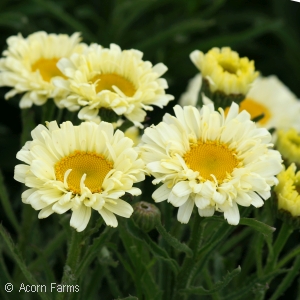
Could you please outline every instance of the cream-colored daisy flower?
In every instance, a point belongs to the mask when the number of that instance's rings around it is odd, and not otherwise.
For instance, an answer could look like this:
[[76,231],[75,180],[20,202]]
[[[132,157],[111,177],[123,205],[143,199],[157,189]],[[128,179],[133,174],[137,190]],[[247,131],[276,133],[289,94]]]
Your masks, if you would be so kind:
[[92,120],[98,117],[99,109],[102,108],[112,110],[119,116],[123,115],[135,124],[141,126],[140,122],[144,120],[146,114],[144,110],[153,110],[151,105],[155,105],[161,108],[175,97],[165,94],[165,90],[168,86],[166,80],[159,77],[166,72],[167,68],[164,64],[160,63],[154,66],[148,61],[142,61],[143,53],[137,50],[123,50],[115,44],[111,44],[109,49],[94,45],[90,47],[82,54],[74,54],[68,59],[63,59],[59,61],[58,66],[61,71],[69,80],[56,80],[54,85],[66,89],[71,94],[61,103],[70,110],[80,110],[78,117],[83,120]]
[[[274,127],[278,129],[288,129],[293,127],[300,131],[300,121],[299,117],[300,113],[300,103],[295,96],[275,75],[267,77],[260,77],[255,80],[252,87],[250,89],[245,98],[240,104],[240,111],[245,110],[250,114],[252,119],[264,114],[264,117],[257,122],[257,125],[269,129]],[[186,92],[180,97],[179,104],[183,106],[189,105],[196,106],[201,87],[201,75],[197,75],[190,80]],[[204,98],[204,103],[208,104],[207,98]]]
[[22,202],[29,204],[36,210],[40,210],[38,217],[45,218],[54,213],[62,214],[71,209],[73,213],[69,224],[79,232],[85,229],[90,218],[92,209],[97,210],[108,226],[116,227],[118,223],[114,214],[129,218],[133,211],[132,206],[120,198],[126,193],[133,195],[138,195],[142,192],[133,186],[134,183],[144,180],[144,162],[138,157],[138,153],[133,147],[133,142],[119,130],[114,133],[113,124],[102,122],[98,125],[92,122],[85,122],[76,127],[70,122],[64,122],[60,126],[54,121],[47,124],[48,129],[42,125],[37,126],[31,133],[33,140],[28,142],[24,146],[17,154],[17,158],[25,163],[15,167],[15,179],[30,188],[22,194]]
[[249,90],[254,79],[258,76],[258,72],[255,72],[254,61],[250,61],[247,57],[240,58],[238,53],[232,50],[228,47],[224,47],[222,48],[213,48],[205,54],[198,50],[193,51],[190,55],[191,60],[200,71],[203,78],[208,82],[210,91],[213,92],[219,91],[224,93],[227,95],[236,94],[234,95],[241,94],[246,95]]
[[7,39],[8,49],[3,52],[4,57],[0,59],[0,86],[6,86],[14,88],[5,95],[5,99],[8,99],[19,93],[25,93],[20,102],[20,108],[32,107],[32,104],[41,105],[45,103],[48,98],[53,98],[57,104],[60,99],[66,96],[66,91],[54,86],[52,80],[59,77],[65,77],[56,66],[59,59],[63,57],[68,57],[75,52],[82,52],[86,44],[79,43],[81,39],[79,33],[75,33],[70,36],[63,34],[48,34],[45,32],[41,31],[32,34],[25,38],[20,34],[16,36],[12,36]]
[[255,80],[252,87],[247,94],[246,99],[241,102],[240,107],[240,111],[244,109],[250,113],[252,119],[260,115],[264,114],[264,117],[258,121],[258,125],[269,129],[274,127],[278,129],[282,129],[286,130],[293,127],[300,131],[300,121],[299,117],[300,113],[300,101],[298,101],[296,97],[276,76],[270,76],[268,77],[260,77]]
[[277,137],[275,145],[278,150],[282,155],[287,164],[296,163],[299,167],[300,165],[300,135],[295,128],[291,128],[288,130],[279,130],[277,133]]
[[182,223],[188,223],[195,203],[201,216],[212,216],[216,210],[223,213],[229,224],[235,225],[239,223],[240,216],[237,204],[244,206],[250,206],[261,207],[270,196],[270,187],[277,183],[276,176],[282,169],[280,152],[271,149],[271,134],[264,128],[257,128],[254,122],[250,121],[250,115],[245,111],[238,113],[239,106],[233,102],[226,118],[223,109],[215,112],[213,104],[205,106],[199,111],[196,107],[188,106],[182,108],[178,105],[174,107],[176,117],[166,114],[162,122],[155,126],[146,129],[142,139],[141,154],[146,164],[148,171],[155,177],[154,184],[163,183],[152,195],[156,203],[167,200],[174,206],[179,207],[177,219]]
[[278,181],[279,181],[278,185],[274,189],[275,194],[276,192],[277,198],[278,208],[288,212],[294,217],[300,217],[300,171],[296,172],[296,168],[295,164],[291,164],[287,170],[284,170],[277,175]]
[[186,90],[180,97],[178,102],[181,106],[185,106],[189,105],[196,106],[201,88],[202,81],[202,77],[201,74],[196,74],[194,77],[189,80],[188,85]]

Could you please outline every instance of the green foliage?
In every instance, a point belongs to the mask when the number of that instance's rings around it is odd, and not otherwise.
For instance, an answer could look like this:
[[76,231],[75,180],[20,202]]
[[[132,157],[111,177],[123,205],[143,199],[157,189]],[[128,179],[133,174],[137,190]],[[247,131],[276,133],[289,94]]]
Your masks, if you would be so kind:
[[[53,215],[44,220],[38,220],[36,211],[21,202],[22,187],[13,180],[13,170],[17,162],[16,153],[31,137],[30,133],[35,126],[46,121],[67,119],[78,122],[76,113],[55,109],[52,104],[20,110],[18,95],[6,102],[4,95],[9,89],[1,86],[0,93],[2,115],[0,121],[0,219],[0,299],[77,299],[160,300],[211,299],[215,300],[258,299],[298,299],[300,295],[298,277],[300,266],[299,232],[292,230],[273,218],[271,209],[266,205],[255,212],[249,210],[247,215],[242,215],[239,226],[229,226],[222,216],[201,219],[195,211],[187,225],[179,224],[170,204],[159,203],[163,225],[157,225],[156,230],[145,233],[130,220],[121,220],[117,229],[105,227],[95,211],[89,226],[82,235],[71,231],[69,224],[70,214]],[[213,47],[228,46],[255,61],[255,66],[264,76],[275,74],[299,97],[300,93],[300,44],[298,36],[300,25],[299,11],[300,4],[292,1],[274,0],[256,1],[236,0],[175,0],[112,0],[75,2],[70,0],[1,0],[0,5],[0,49],[5,51],[7,37],[20,33],[25,37],[34,32],[43,30],[49,33],[67,33],[80,32],[85,43],[98,43],[106,47],[111,43],[116,43],[124,49],[137,49],[144,52],[144,59],[156,63],[163,62],[169,69],[166,76],[169,86],[168,93],[175,96],[175,100],[163,110],[156,108],[148,114],[147,125],[159,123],[165,113],[170,111],[186,88],[187,81],[198,72],[189,59],[189,54],[196,49],[206,51]],[[80,288],[79,293],[50,293],[50,282],[78,284]],[[21,283],[32,285],[47,284],[47,293],[17,293]],[[140,197],[151,203],[153,188],[149,178],[143,184],[144,193]],[[10,295],[3,288],[9,281],[16,287]],[[108,120],[117,120],[110,110],[103,113]],[[120,126],[121,131],[126,129],[133,124],[127,120]]]

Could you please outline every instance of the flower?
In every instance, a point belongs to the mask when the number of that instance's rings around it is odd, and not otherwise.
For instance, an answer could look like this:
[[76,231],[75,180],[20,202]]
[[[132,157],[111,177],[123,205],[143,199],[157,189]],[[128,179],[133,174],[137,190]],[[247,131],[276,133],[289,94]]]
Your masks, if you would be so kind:
[[257,122],[261,126],[265,127],[269,129],[274,127],[278,129],[284,129],[286,130],[293,127],[300,131],[300,123],[299,119],[300,111],[300,103],[292,92],[275,76],[271,76],[267,77],[260,77],[255,80],[253,85],[247,95],[240,105],[240,112],[244,109],[248,111],[253,119],[264,113],[264,117]]
[[114,214],[129,218],[133,211],[132,206],[120,198],[126,193],[138,195],[142,192],[137,188],[133,187],[133,183],[144,180],[144,164],[133,147],[133,142],[119,130],[114,133],[113,124],[102,122],[98,125],[92,122],[85,122],[76,127],[69,121],[63,123],[59,126],[54,121],[46,124],[48,128],[39,124],[31,133],[33,140],[26,143],[17,154],[17,158],[26,163],[15,166],[15,180],[23,183],[30,188],[22,194],[22,202],[29,204],[36,210],[40,210],[38,217],[45,218],[54,213],[62,214],[71,209],[73,213],[69,224],[79,232],[85,229],[90,218],[91,209],[97,210],[108,226],[116,227],[118,223]]
[[54,86],[52,82],[54,78],[64,77],[56,65],[60,58],[69,56],[73,53],[82,51],[86,44],[79,43],[80,39],[79,33],[75,33],[70,36],[63,34],[48,34],[45,32],[41,31],[32,34],[25,38],[20,34],[16,36],[12,36],[7,39],[8,49],[3,52],[4,58],[0,58],[0,86],[5,86],[14,87],[5,95],[5,99],[8,99],[19,93],[25,93],[22,98],[19,104],[21,108],[31,107],[33,103],[37,105],[42,105],[46,102],[48,98],[53,98],[58,106],[60,99],[66,96],[66,91]]
[[296,164],[291,164],[286,170],[282,170],[277,176],[279,183],[274,189],[274,193],[275,192],[277,196],[278,206],[278,210],[283,210],[290,213],[292,217],[300,217],[300,171],[296,172]]
[[201,74],[197,74],[192,78],[190,79],[186,90],[180,97],[178,103],[182,106],[190,105],[195,106],[197,105],[198,98],[201,88],[202,81],[202,77]]
[[[256,123],[260,127],[264,127],[268,129],[274,128],[281,129],[288,129],[293,127],[300,131],[300,123],[299,119],[300,111],[300,103],[295,96],[275,75],[267,77],[260,77],[255,80],[245,98],[240,104],[240,111],[245,110],[251,115],[251,120],[263,114],[265,116]],[[201,89],[201,75],[197,75],[191,79],[186,91],[186,92],[182,94],[179,100],[179,105],[184,106],[189,105],[196,106],[199,93]],[[205,105],[210,102],[206,96],[204,100]],[[225,110],[225,114],[229,108]]]
[[111,44],[109,49],[94,45],[90,46],[83,54],[74,54],[68,59],[66,58],[59,61],[58,66],[61,71],[69,80],[56,80],[55,85],[66,89],[71,94],[61,103],[70,110],[77,110],[81,107],[78,117],[83,120],[92,120],[98,117],[99,109],[102,108],[112,110],[119,116],[123,115],[131,121],[137,126],[141,126],[140,122],[144,120],[146,114],[144,110],[154,110],[150,105],[155,105],[161,108],[175,97],[165,94],[165,90],[168,86],[166,80],[159,77],[166,72],[167,68],[164,64],[160,63],[154,66],[150,62],[142,60],[143,53],[137,50],[123,50],[115,44]]
[[229,224],[235,225],[239,223],[240,216],[237,204],[244,206],[251,206],[260,207],[270,196],[270,187],[278,183],[275,177],[282,169],[280,152],[271,149],[271,134],[264,128],[257,128],[254,122],[250,121],[250,115],[245,111],[239,113],[237,104],[233,102],[226,118],[223,109],[215,112],[213,104],[204,105],[200,112],[196,107],[188,106],[182,108],[178,105],[174,107],[176,117],[166,114],[160,124],[146,129],[142,137],[141,156],[145,161],[148,172],[155,177],[153,184],[163,183],[152,195],[155,202],[160,202],[167,199],[172,205],[179,208],[177,218],[182,223],[188,223],[195,203],[201,216],[212,216],[216,210],[223,213]]
[[276,147],[280,152],[287,163],[287,164],[291,164],[293,162],[300,166],[300,136],[296,130],[297,129],[291,128],[288,130],[279,130],[277,133]]
[[204,79],[208,82],[210,91],[212,92],[221,91],[227,95],[234,94],[247,94],[254,79],[258,76],[258,72],[255,72],[254,61],[250,61],[247,57],[240,58],[238,53],[232,50],[228,47],[220,48],[213,48],[205,54],[197,49],[190,54],[190,58],[195,65],[200,71]]

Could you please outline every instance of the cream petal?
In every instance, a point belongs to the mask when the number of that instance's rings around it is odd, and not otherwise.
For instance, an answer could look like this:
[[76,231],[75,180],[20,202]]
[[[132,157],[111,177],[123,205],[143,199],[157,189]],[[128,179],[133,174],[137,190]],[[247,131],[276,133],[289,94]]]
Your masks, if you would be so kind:
[[108,210],[103,207],[103,208],[98,211],[104,220],[107,225],[112,227],[116,227],[118,226],[118,222],[116,217],[115,216],[112,212]]
[[91,208],[84,205],[82,205],[76,209],[73,210],[72,215],[70,221],[70,226],[75,228],[77,232],[79,232],[83,231],[86,227],[90,219],[91,215]]
[[188,181],[183,181],[179,182],[173,187],[172,192],[173,193],[178,197],[182,197],[188,195],[192,192],[192,190],[190,186]]
[[228,222],[229,224],[234,225],[238,225],[240,218],[239,210],[237,205],[233,200],[232,205],[233,206],[228,206],[224,212],[224,217]]
[[184,224],[186,224],[188,223],[192,213],[194,205],[194,201],[192,199],[188,199],[183,205],[179,207],[177,217],[178,221]]
[[203,197],[199,194],[198,193],[195,197],[195,203],[198,208],[202,210],[206,208],[206,207],[210,205],[210,199]]
[[171,191],[171,189],[169,188],[164,184],[155,190],[155,191],[152,195],[152,197],[156,203],[161,202],[168,199],[168,197]]
[[213,206],[209,206],[203,209],[198,208],[198,212],[201,217],[209,217],[214,215],[215,209]]
[[168,199],[168,203],[169,201],[173,206],[178,207],[182,205],[186,202],[190,195],[188,194],[184,196],[180,197],[177,197],[172,191],[169,195]]
[[50,205],[46,207],[41,210],[38,215],[38,218],[41,219],[47,218],[49,216],[55,212],[52,209],[52,205]]
[[105,203],[104,207],[113,213],[123,217],[128,218],[132,215],[133,211],[133,209],[131,205],[123,200],[119,199],[116,199],[114,200],[115,204],[109,203],[110,202]]

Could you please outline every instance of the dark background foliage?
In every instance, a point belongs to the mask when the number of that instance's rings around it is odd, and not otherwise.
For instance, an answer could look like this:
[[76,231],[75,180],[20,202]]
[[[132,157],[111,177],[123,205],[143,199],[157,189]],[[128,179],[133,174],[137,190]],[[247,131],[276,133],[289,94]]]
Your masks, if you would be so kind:
[[[166,110],[155,109],[150,115],[149,123],[158,123],[166,111],[172,112],[172,107],[186,87],[188,80],[198,72],[188,57],[195,48],[205,52],[213,47],[228,46],[255,61],[256,68],[265,76],[275,74],[300,98],[300,41],[299,37],[300,23],[300,3],[287,0],[126,0],[87,0],[83,1],[65,0],[58,1],[38,0],[0,0],[0,51],[6,49],[6,39],[10,36],[20,33],[25,37],[34,32],[43,30],[49,33],[64,33],[71,34],[76,31],[82,32],[83,42],[90,43],[94,42],[107,47],[111,43],[116,43],[123,49],[135,48],[142,51],[145,59],[154,63],[163,62],[169,69],[165,76],[169,84],[168,93],[175,95],[175,100],[170,103]],[[4,87],[0,89],[0,168],[4,171],[5,181],[10,187],[9,191],[15,210],[21,211],[21,203],[19,197],[19,185],[12,179],[14,166],[18,163],[15,156],[20,147],[20,137],[22,126],[18,97],[5,102],[4,95],[9,89]],[[6,227],[10,228],[4,212],[0,210],[0,219]],[[21,241],[21,247],[26,248],[25,241]]]

